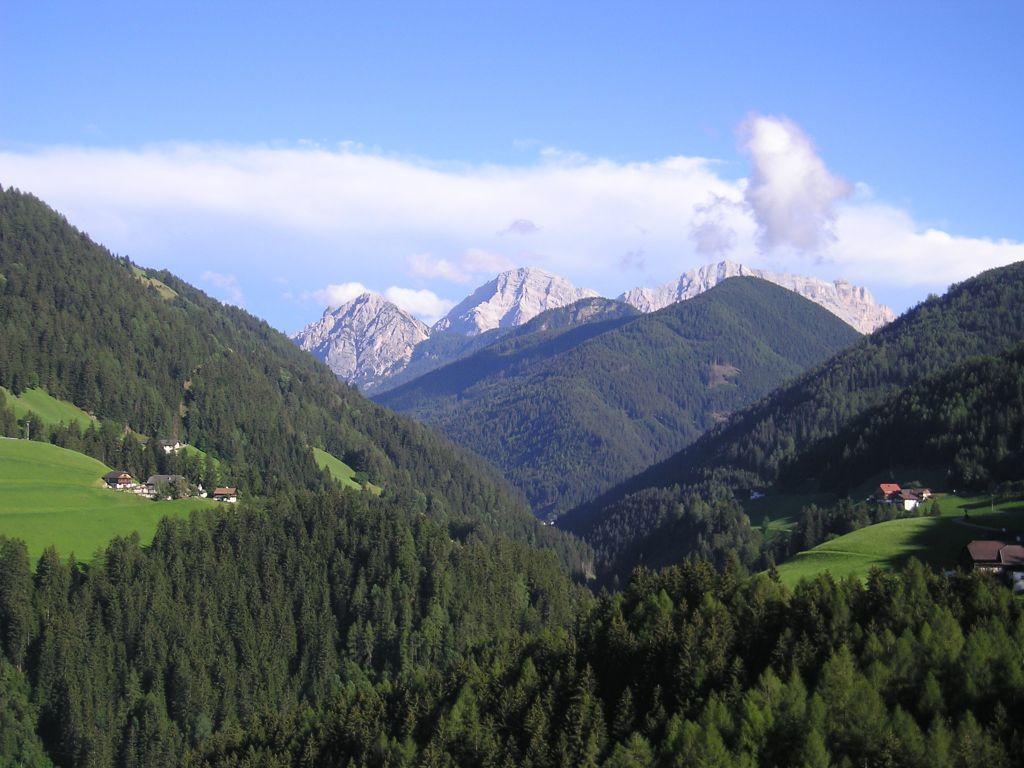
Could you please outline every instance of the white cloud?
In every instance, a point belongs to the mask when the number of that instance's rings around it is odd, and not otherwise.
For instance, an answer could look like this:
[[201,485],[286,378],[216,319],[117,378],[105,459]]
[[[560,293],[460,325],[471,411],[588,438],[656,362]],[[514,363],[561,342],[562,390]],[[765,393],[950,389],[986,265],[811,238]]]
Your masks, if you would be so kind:
[[[536,265],[613,296],[630,287],[622,270],[643,265],[645,282],[660,283],[693,266],[725,256],[757,266],[854,280],[873,288],[888,286],[908,295],[906,304],[986,268],[1024,259],[1024,245],[1006,240],[965,237],[920,225],[907,211],[858,192],[831,172],[801,129],[783,117],[750,118],[741,135],[751,163],[750,179],[728,178],[717,161],[681,155],[648,162],[620,162],[546,150],[529,165],[444,165],[368,151],[353,145],[276,147],[182,144],[126,149],[49,148],[0,152],[0,182],[34,192],[114,251],[179,272],[215,286],[227,300],[243,300],[235,275],[244,275],[247,305],[282,328],[308,322],[309,287],[329,285],[316,296],[321,305],[342,303],[370,286],[385,286],[423,318],[442,315],[448,284],[472,285],[513,266]],[[284,273],[302,302],[282,302],[279,290],[260,291]],[[529,243],[529,252],[512,251],[511,243]],[[354,282],[335,284],[338,274]]]
[[[432,291],[425,289],[415,289],[396,286],[391,286],[378,294],[424,321],[431,324],[441,317],[454,305],[452,301],[440,298]],[[358,282],[349,282],[338,284],[330,284],[323,288],[302,294],[301,299],[331,308],[340,306],[366,293],[379,293]]]
[[414,289],[392,286],[385,290],[384,295],[391,302],[422,320],[430,326],[442,317],[454,306],[454,302],[439,297],[431,291],[426,289]]
[[240,307],[244,307],[244,296],[236,276],[232,274],[223,274],[216,272],[207,270],[202,273],[201,279],[204,284],[210,285],[215,287],[222,301]]
[[429,278],[438,278],[453,282],[461,283],[468,282],[469,277],[459,265],[447,259],[437,259],[426,253],[414,254],[407,259],[410,272],[415,276]]
[[482,277],[489,278],[500,272],[515,268],[516,264],[503,255],[477,248],[469,248],[455,261],[443,258],[434,258],[430,254],[422,253],[412,255],[407,260],[410,271],[415,276],[429,278],[438,278],[448,281],[462,284],[469,283]]
[[724,257],[735,248],[738,235],[733,225],[729,223],[731,219],[742,218],[744,214],[743,204],[722,196],[714,196],[710,202],[702,205],[695,206],[691,226],[690,236],[698,253],[712,259]]
[[461,262],[463,269],[475,276],[483,276],[492,277],[498,273],[516,268],[517,264],[502,254],[478,248],[470,248],[464,254]]
[[811,141],[796,124],[786,118],[755,116],[747,120],[742,129],[744,148],[751,158],[752,166],[750,179],[745,191],[745,197],[759,226],[760,242],[769,249],[781,246],[790,246],[803,251],[818,251],[834,239],[835,204],[852,191],[849,184],[830,173],[822,159],[818,156]]
[[924,285],[941,287],[989,269],[1024,260],[1024,244],[1003,239],[973,238],[956,236],[934,228],[921,229],[905,211],[880,204],[842,206],[836,224],[836,240],[829,252],[830,262],[852,278],[864,281],[869,279],[904,286]]
[[329,284],[324,288],[312,292],[308,295],[321,304],[330,307],[337,307],[350,301],[360,295],[369,292],[368,288],[360,282],[347,282],[339,284]]

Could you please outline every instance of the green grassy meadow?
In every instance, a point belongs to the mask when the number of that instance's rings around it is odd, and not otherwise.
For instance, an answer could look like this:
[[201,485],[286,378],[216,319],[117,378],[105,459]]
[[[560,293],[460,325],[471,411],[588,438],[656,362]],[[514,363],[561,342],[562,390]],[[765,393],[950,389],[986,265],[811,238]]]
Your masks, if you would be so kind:
[[216,467],[220,467],[220,461],[214,457],[210,457],[207,453],[196,447],[191,445],[185,445],[182,449],[182,453],[186,456],[197,456],[201,461],[205,462],[207,458],[211,458]]
[[[344,487],[362,491],[363,487],[355,478],[355,470],[333,455],[321,449],[313,447],[313,452],[316,463],[322,469],[326,469],[336,481]],[[366,483],[366,490],[379,495],[382,488],[371,483]]]
[[778,494],[772,493],[761,498],[742,502],[743,509],[749,518],[753,527],[766,528],[769,536],[775,533],[792,531],[799,521],[802,510],[811,504],[826,505],[834,502],[837,498],[831,494]]
[[[1024,499],[1005,500],[991,504],[988,496],[965,497],[938,493],[937,497],[942,511],[941,516],[912,518],[888,521],[860,529],[823,543],[812,549],[798,554],[777,568],[783,582],[792,586],[802,580],[826,571],[838,578],[852,576],[864,578],[872,567],[887,568],[899,567],[913,557],[935,567],[954,567],[961,549],[972,539],[996,538],[1024,531]],[[983,526],[996,530],[985,530],[974,526]]]
[[86,412],[78,408],[69,402],[54,398],[42,389],[27,389],[20,396],[16,396],[6,388],[0,388],[8,404],[12,408],[19,419],[30,411],[48,425],[68,424],[76,421],[83,430],[88,428],[93,420]]
[[126,493],[105,489],[100,478],[109,469],[99,461],[85,455],[48,444],[23,440],[0,439],[0,535],[25,540],[32,558],[38,557],[47,546],[54,545],[63,558],[73,553],[80,559],[88,560],[112,538],[137,532],[145,545],[151,541],[159,519],[169,516],[185,516],[194,509],[214,506],[218,503],[204,499],[188,499],[155,502]]
[[138,280],[146,286],[153,287],[164,300],[171,300],[177,297],[178,293],[158,279],[150,277],[145,271],[136,266],[132,266],[133,273]]

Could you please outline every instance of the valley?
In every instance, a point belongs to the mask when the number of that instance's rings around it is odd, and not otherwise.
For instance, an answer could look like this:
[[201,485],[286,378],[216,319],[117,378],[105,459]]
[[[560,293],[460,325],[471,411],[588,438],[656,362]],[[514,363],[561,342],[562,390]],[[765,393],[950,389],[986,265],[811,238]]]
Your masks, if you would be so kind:
[[[0,719],[19,741],[0,750],[38,764],[234,764],[292,764],[300,753],[323,765],[356,756],[366,765],[408,765],[408,755],[447,755],[454,764],[597,765],[691,762],[786,764],[805,754],[889,755],[889,747],[870,734],[899,730],[913,765],[926,766],[942,744],[1002,733],[975,720],[989,689],[964,688],[958,669],[1014,664],[1024,644],[995,626],[1021,626],[1021,603],[1011,588],[1013,541],[1024,528],[1021,370],[1020,265],[978,276],[864,337],[826,305],[761,276],[729,273],[659,310],[583,294],[563,285],[543,301],[465,303],[445,328],[425,330],[372,294],[325,314],[308,351],[244,311],[218,303],[176,277],[113,257],[28,195],[0,192],[0,434],[0,676],[13,694],[0,698]],[[111,468],[139,478],[237,495],[237,505],[205,498],[155,499],[102,487]],[[825,709],[835,721],[796,717],[790,730],[750,736],[755,708]],[[855,722],[865,747],[842,746],[845,692],[852,688],[873,708]],[[983,539],[1011,557],[996,577],[964,561],[966,545]],[[883,483],[925,484],[938,492],[919,504],[872,495]],[[367,399],[314,357],[353,364],[379,404]],[[908,631],[921,647],[914,682],[895,682]],[[955,639],[941,666],[931,647],[936,636]],[[389,345],[366,340],[405,324]],[[766,689],[790,703],[763,704]],[[49,694],[52,683],[84,695]],[[29,323],[27,306],[46,307]]]
[[5,2],[0,16],[0,768],[1024,768],[1024,221],[1020,214],[1024,3],[669,3],[103,3]]

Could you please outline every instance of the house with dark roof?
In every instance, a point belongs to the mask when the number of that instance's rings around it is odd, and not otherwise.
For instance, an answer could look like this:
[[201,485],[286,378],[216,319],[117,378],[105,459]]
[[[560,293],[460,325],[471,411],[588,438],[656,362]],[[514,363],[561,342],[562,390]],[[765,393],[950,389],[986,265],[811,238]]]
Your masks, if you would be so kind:
[[980,572],[1003,575],[1011,577],[1016,573],[1024,573],[1024,548],[1021,544],[997,540],[974,540],[967,544],[961,554],[959,563],[963,568]]
[[186,446],[185,444],[176,439],[161,439],[156,441],[156,446],[166,454],[176,453]]

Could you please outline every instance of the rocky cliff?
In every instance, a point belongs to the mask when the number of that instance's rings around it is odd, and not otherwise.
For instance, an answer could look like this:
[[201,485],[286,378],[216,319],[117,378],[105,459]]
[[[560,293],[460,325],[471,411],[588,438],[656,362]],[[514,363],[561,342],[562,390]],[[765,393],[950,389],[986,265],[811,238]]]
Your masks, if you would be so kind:
[[773,272],[749,267],[729,260],[696,268],[684,273],[676,280],[656,288],[635,288],[621,295],[619,299],[644,312],[652,312],[703,293],[727,278],[739,276],[757,277],[787,288],[824,307],[864,334],[870,333],[894,319],[895,315],[891,309],[878,303],[866,288],[855,286],[844,280],[826,281],[821,279]]

